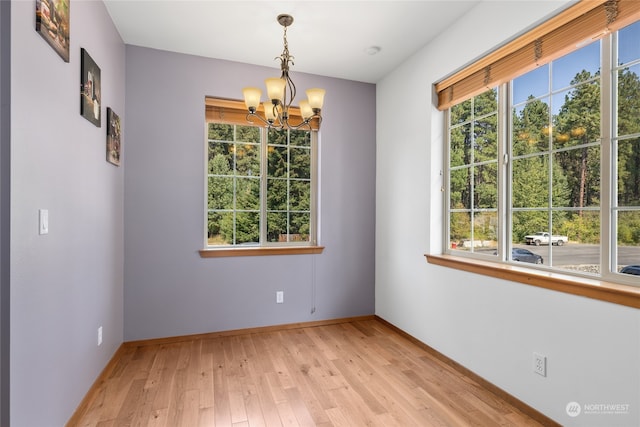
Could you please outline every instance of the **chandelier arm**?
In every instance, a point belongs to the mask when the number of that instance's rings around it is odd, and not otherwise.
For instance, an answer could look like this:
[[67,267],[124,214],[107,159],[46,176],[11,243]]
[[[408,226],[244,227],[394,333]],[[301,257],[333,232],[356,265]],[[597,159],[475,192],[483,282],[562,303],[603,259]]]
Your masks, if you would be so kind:
[[297,125],[293,125],[289,123],[288,124],[288,128],[293,130],[297,130],[305,126],[308,126],[309,130],[312,130],[310,123],[310,120],[312,119],[307,119]]
[[246,116],[246,120],[250,123],[254,123],[251,119],[255,117],[256,118],[264,124],[271,128],[271,127],[275,127],[274,124],[267,120],[261,117],[261,116],[254,112],[248,112]]

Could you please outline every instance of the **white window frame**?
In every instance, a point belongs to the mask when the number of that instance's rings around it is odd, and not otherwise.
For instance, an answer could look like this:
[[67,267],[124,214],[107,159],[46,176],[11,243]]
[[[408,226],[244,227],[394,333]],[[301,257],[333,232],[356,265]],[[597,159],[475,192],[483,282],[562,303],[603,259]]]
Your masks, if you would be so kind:
[[[310,166],[310,222],[309,241],[279,242],[268,242],[266,218],[267,212],[267,188],[268,134],[269,130],[265,127],[257,126],[260,130],[260,210],[259,243],[252,245],[233,244],[229,245],[208,245],[208,217],[209,213],[208,204],[209,189],[208,185],[209,173],[208,169],[209,157],[209,145],[208,130],[209,124],[215,122],[205,119],[204,158],[204,211],[203,244],[204,249],[199,252],[202,257],[285,254],[308,253],[321,253],[323,249],[319,244],[319,215],[318,211],[319,203],[319,131],[315,129],[301,129],[310,133],[310,152],[311,157]],[[225,123],[217,120],[216,123],[238,126],[252,126],[251,124]],[[297,248],[303,248],[297,252]]]

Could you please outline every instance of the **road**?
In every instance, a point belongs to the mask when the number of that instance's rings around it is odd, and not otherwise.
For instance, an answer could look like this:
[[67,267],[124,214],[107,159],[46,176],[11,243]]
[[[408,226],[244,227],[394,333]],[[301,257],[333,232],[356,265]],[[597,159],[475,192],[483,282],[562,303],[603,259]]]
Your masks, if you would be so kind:
[[[517,245],[517,247],[527,248],[532,252],[543,256],[545,265],[551,265],[547,260],[552,259],[552,265],[556,266],[573,265],[600,264],[600,245],[574,244],[569,243],[563,246],[551,246],[551,257],[549,251],[549,246],[539,246]],[[640,247],[633,247],[625,246],[619,248],[618,257],[618,265],[640,264]]]
[[[542,256],[544,260],[544,264],[548,266],[551,265],[558,267],[574,265],[600,265],[600,245],[576,244],[569,243],[562,246],[537,246],[522,244],[516,244],[514,247],[527,249],[534,253]],[[640,247],[623,246],[619,248],[618,259],[618,265],[640,264]]]

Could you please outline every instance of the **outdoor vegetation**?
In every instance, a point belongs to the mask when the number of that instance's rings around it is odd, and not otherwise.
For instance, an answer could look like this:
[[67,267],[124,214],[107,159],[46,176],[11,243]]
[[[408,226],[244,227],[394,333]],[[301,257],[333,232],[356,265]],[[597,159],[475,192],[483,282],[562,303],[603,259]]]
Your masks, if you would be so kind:
[[[522,243],[525,235],[541,231],[569,236],[571,242],[600,244],[601,164],[600,70],[594,72],[583,69],[575,73],[566,89],[558,92],[532,95],[512,107],[509,148],[511,192],[512,241]],[[498,194],[498,89],[493,89],[452,107],[450,112],[450,242],[477,241],[497,242]],[[635,207],[640,205],[640,66],[620,68],[617,74],[617,137],[612,144],[617,159],[617,195],[617,206]],[[618,213],[617,232],[619,245],[640,245],[640,210],[623,210]]]
[[[209,245],[260,244],[261,219],[266,222],[266,241],[271,242],[305,241],[309,240],[311,195],[311,147],[309,131],[265,131],[260,127],[213,123],[208,123],[208,209],[207,236]],[[263,157],[267,159],[265,172],[261,168]],[[261,178],[262,174],[266,173],[264,185]],[[266,155],[261,151],[266,143]],[[266,198],[264,209],[261,197]]]

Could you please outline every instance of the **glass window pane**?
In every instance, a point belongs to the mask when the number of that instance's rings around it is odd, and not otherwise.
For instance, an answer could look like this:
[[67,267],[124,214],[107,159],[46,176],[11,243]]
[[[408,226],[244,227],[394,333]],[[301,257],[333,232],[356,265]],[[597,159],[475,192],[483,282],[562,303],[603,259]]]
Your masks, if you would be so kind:
[[548,155],[536,156],[518,159],[514,159],[512,163],[512,206],[518,208],[534,208],[547,207],[549,203],[549,182]]
[[286,211],[288,204],[287,181],[282,179],[273,179],[269,178],[267,181],[267,209],[270,211],[278,210],[281,211]]
[[617,192],[618,206],[640,206],[640,139],[619,141],[617,145],[617,167],[618,173],[617,186],[618,190]]
[[268,139],[268,144],[275,145],[284,145],[284,146],[288,145],[288,134],[286,131],[282,131],[273,129],[269,129],[268,134],[267,141]]
[[209,123],[208,129],[209,127],[208,138],[210,139],[226,141],[233,141],[234,129],[234,125],[215,123]]
[[551,203],[553,207],[573,207],[570,189],[565,171],[561,166],[558,160],[558,156],[557,154],[552,158],[554,159],[552,167],[552,199]]
[[600,146],[589,146],[566,151],[557,152],[554,156],[554,163],[560,167],[554,169],[554,174],[562,181],[566,180],[567,186],[569,190],[569,201],[564,205],[576,208],[600,206]]
[[622,271],[624,273],[636,275],[640,275],[640,211],[626,211],[622,212],[618,212],[617,219],[617,256],[618,264],[616,270],[618,271],[627,266],[634,266],[634,268],[629,268]]
[[292,180],[290,184],[290,211],[309,211],[310,209],[311,194],[310,193],[311,189],[311,185],[310,181],[304,181]]
[[286,242],[286,240],[288,221],[287,223],[288,216],[287,212],[269,212],[267,215],[267,240],[270,242]]
[[259,244],[259,226],[260,212],[236,212],[236,223],[235,244],[246,244],[250,243]]
[[474,112],[474,117],[480,117],[491,113],[495,113],[498,108],[498,99],[497,97],[498,93],[497,89],[493,89],[485,92],[473,98]]
[[252,126],[236,126],[236,141],[260,143],[260,128]]
[[241,210],[260,210],[260,180],[256,178],[236,178],[236,209]]
[[548,98],[528,101],[519,111],[514,109],[513,116],[512,150],[514,156],[529,154],[540,152],[547,151],[549,147],[549,109]]
[[236,174],[246,176],[260,176],[260,146],[253,144],[236,144]]
[[513,104],[516,105],[524,102],[530,98],[538,98],[545,95],[549,92],[549,65],[545,64],[513,80],[512,84],[513,94]]
[[295,212],[290,214],[290,232],[288,236],[288,241],[300,242],[303,241],[309,241],[310,219],[310,214],[306,212]]
[[488,160],[493,160],[497,159],[497,115],[494,114],[478,121],[474,123],[475,142],[474,147],[475,152],[474,159],[475,162],[480,162]]
[[288,162],[288,148],[279,146],[269,146],[268,148],[267,173],[269,177],[284,177],[288,176],[289,163]]
[[625,64],[636,59],[640,59],[640,43],[637,42],[640,40],[640,22],[637,22],[622,29],[618,33],[618,64]]
[[587,74],[592,77],[596,75],[600,69],[600,42],[596,41],[556,60],[552,64],[552,90],[554,91],[565,88],[576,83],[576,76],[580,75],[583,79]]
[[208,170],[208,174],[226,175],[230,174],[234,163],[233,156],[233,144],[218,142],[211,142],[209,145],[209,150],[208,161],[209,159]]
[[453,170],[450,173],[450,207],[453,209],[471,209],[470,197],[471,193],[470,172],[470,168],[465,168],[461,169]]
[[493,212],[482,212],[474,214],[474,241],[481,242],[478,247],[488,249],[493,249],[489,252],[492,254],[495,250],[497,246],[498,226],[498,218],[497,211]]
[[618,125],[617,127],[618,135],[622,136],[640,133],[640,64],[619,70],[618,75],[617,102],[617,119]]
[[311,150],[307,148],[291,148],[290,151],[290,177],[294,178],[311,179]]
[[461,124],[467,122],[471,119],[471,100],[467,100],[451,107],[450,120],[452,126],[457,124]]
[[498,172],[497,162],[492,164],[479,165],[474,168],[475,173],[474,180],[474,208],[478,209],[497,208],[498,186],[497,188]]
[[594,274],[600,274],[600,245],[601,241],[600,224],[600,211],[589,211],[575,212],[576,211],[567,213],[567,218],[561,227],[556,228],[557,232],[568,237],[571,242],[563,247],[553,247],[553,266],[557,268],[579,271],[583,273]]
[[547,210],[528,210],[524,211],[516,211],[512,212],[512,243],[513,247],[526,247],[526,236],[541,232],[547,232],[549,225],[549,218]]
[[464,241],[469,241],[471,237],[471,217],[469,212],[451,212],[450,217],[450,233],[451,249],[466,249],[464,246]]
[[599,141],[600,135],[600,88],[599,81],[580,85],[568,91],[554,95],[554,108],[556,100],[562,99],[563,104],[555,118],[553,137],[553,147],[556,149]]
[[290,133],[290,145],[295,146],[300,146],[309,147],[311,144],[311,135],[309,131],[301,130],[291,130]]
[[211,246],[216,245],[228,245],[233,243],[233,212],[209,212],[208,215],[207,240],[207,244]]
[[471,124],[468,124],[451,129],[450,134],[450,166],[452,167],[466,165],[470,164],[472,160],[471,157]]
[[218,210],[222,209],[229,210],[233,209],[233,178],[229,177],[223,177],[216,176],[208,178],[208,209],[214,209]]

